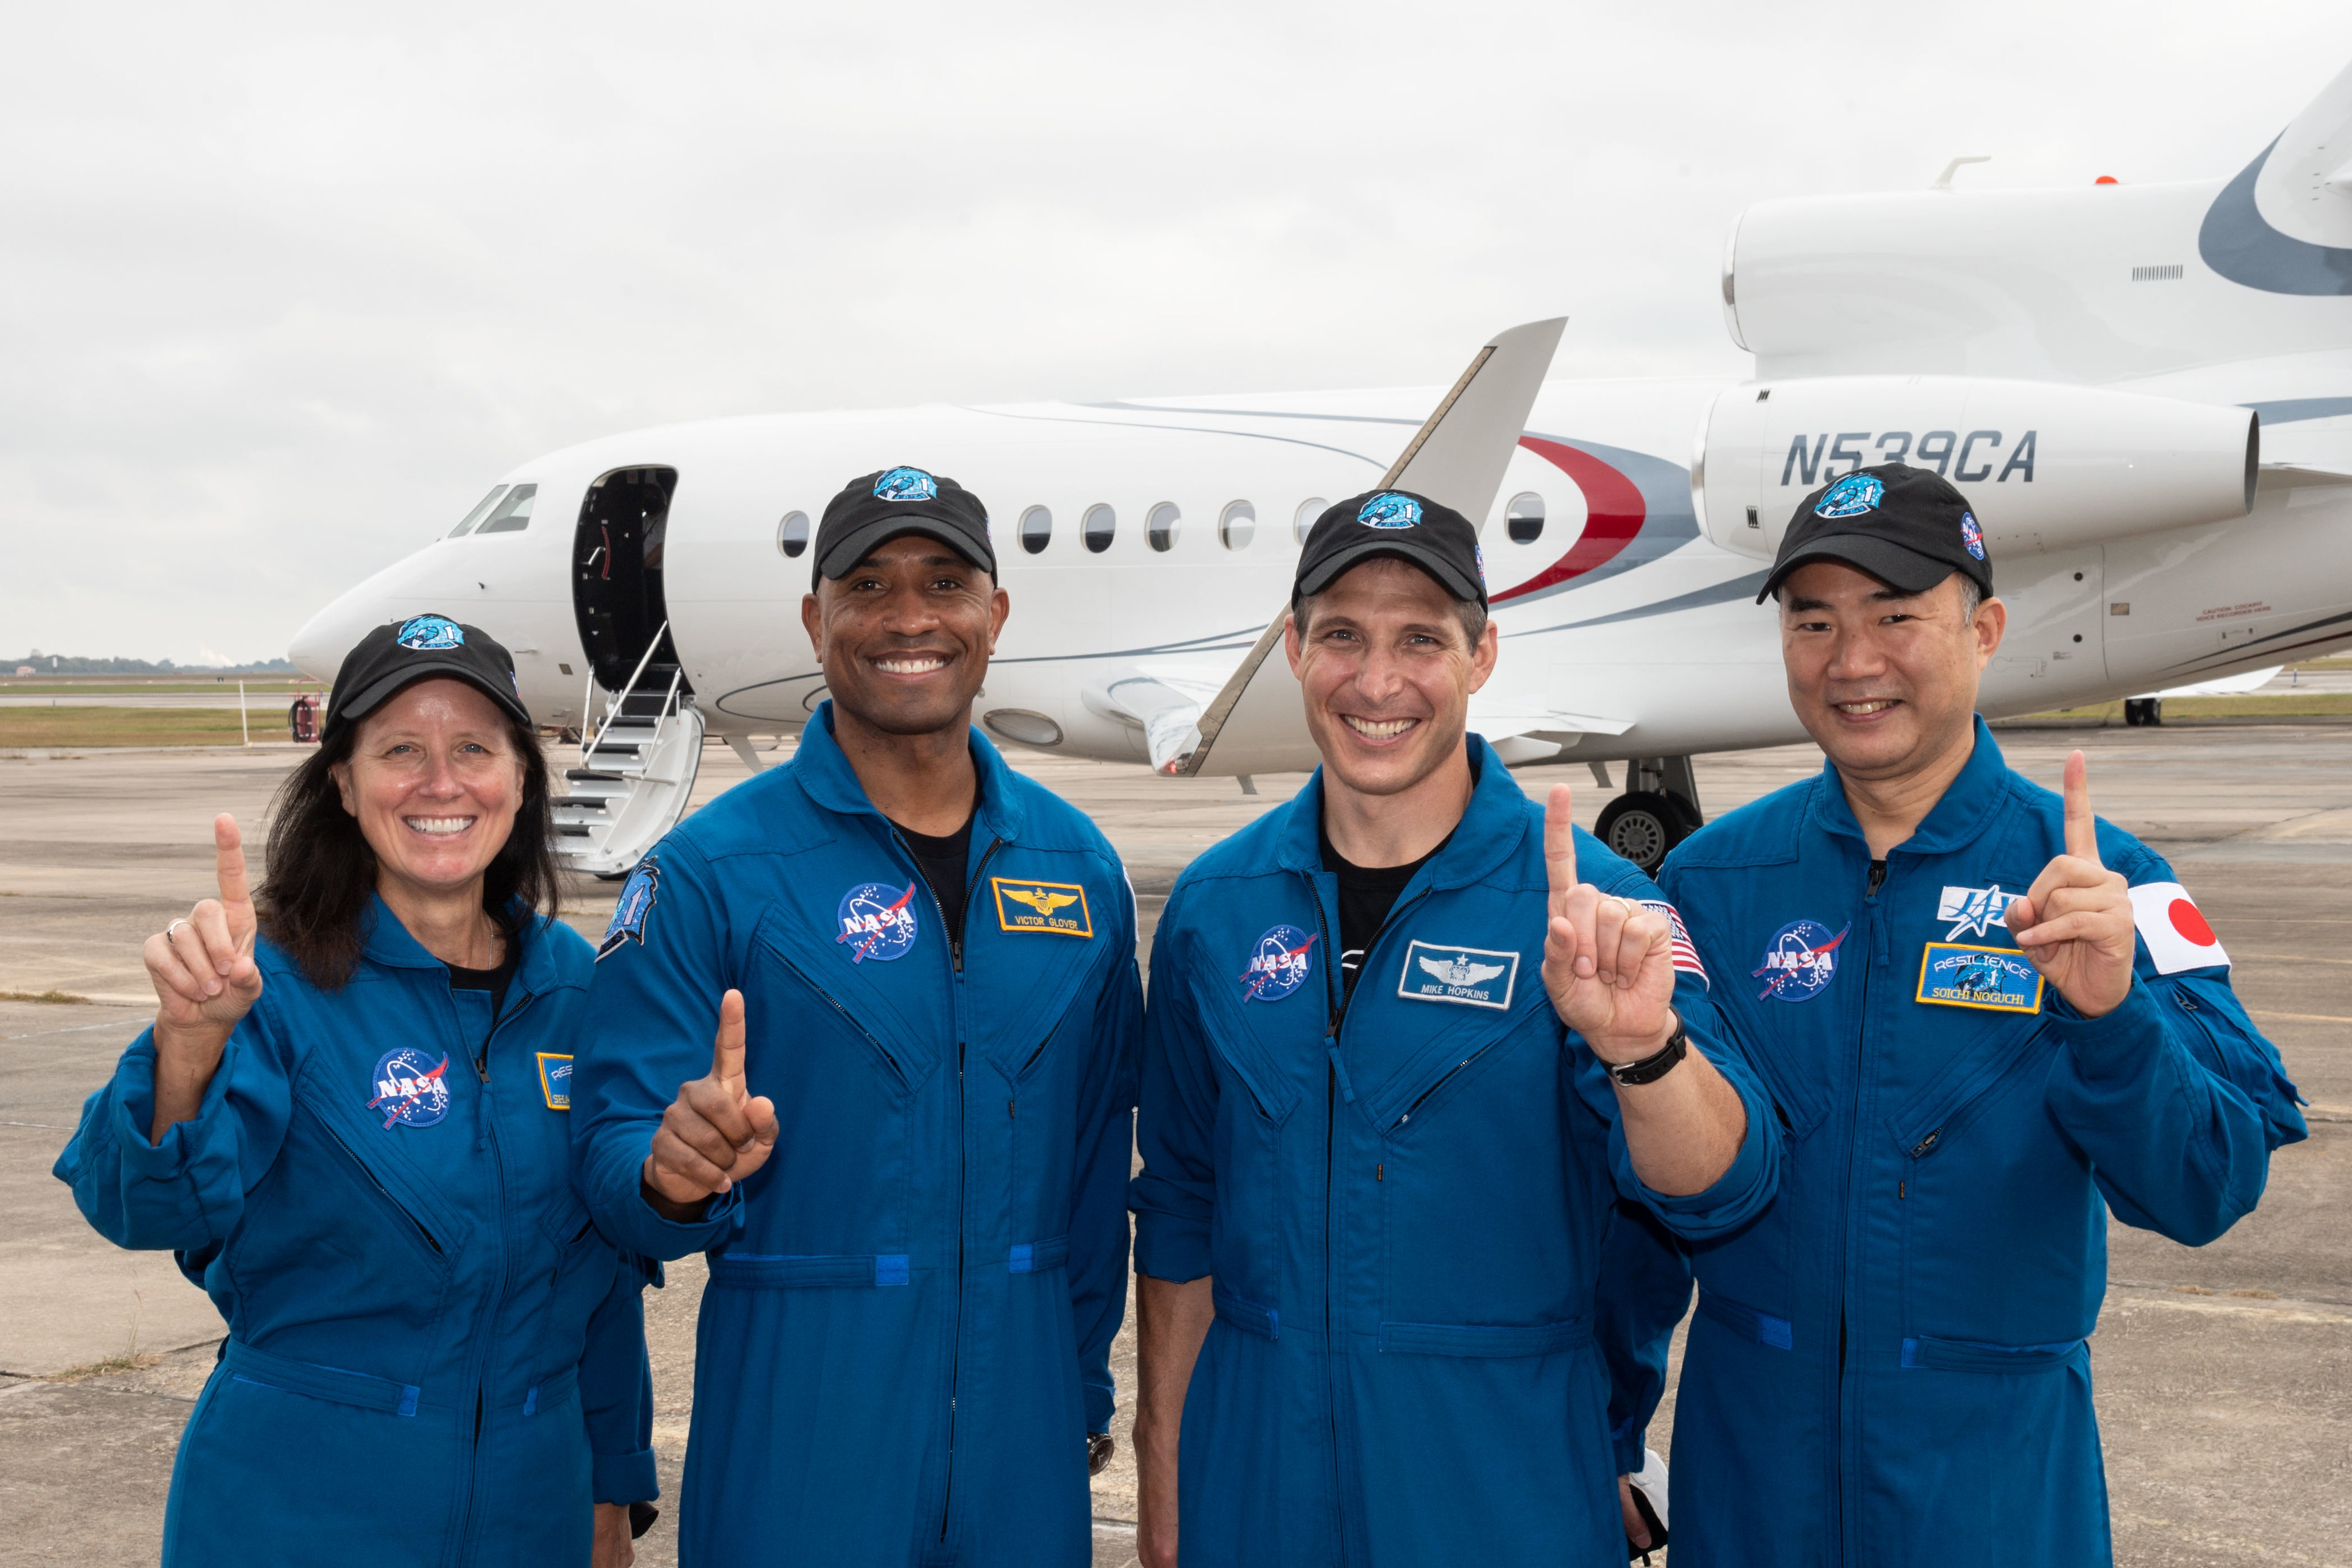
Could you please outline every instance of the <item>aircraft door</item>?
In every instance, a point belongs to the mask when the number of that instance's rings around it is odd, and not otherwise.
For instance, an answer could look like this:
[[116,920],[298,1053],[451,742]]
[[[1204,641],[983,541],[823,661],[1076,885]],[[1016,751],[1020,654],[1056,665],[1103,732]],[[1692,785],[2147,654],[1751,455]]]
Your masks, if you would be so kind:
[[614,470],[596,479],[586,491],[576,525],[573,555],[573,598],[581,643],[601,687],[618,693],[644,663],[648,674],[658,668],[665,685],[677,663],[663,586],[668,510],[678,476],[673,467],[646,466]]
[[2105,642],[2104,547],[2095,545],[2068,550],[2018,553],[1994,561],[1995,586],[2010,614],[2002,643],[1984,674],[1984,704],[2014,711],[2022,704],[2056,706],[2092,696],[2108,680]]

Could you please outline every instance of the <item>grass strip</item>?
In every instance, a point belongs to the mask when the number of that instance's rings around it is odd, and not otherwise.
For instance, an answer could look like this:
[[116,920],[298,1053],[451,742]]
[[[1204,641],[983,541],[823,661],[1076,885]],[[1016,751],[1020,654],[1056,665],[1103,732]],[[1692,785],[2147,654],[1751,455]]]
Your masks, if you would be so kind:
[[[2162,709],[2163,717],[2283,717],[2352,716],[2352,693],[2286,693],[2164,698]],[[2093,720],[2123,718],[2124,703],[2118,701],[2043,712],[2024,716],[2041,719]]]
[[[237,710],[213,708],[141,708],[60,706],[53,707],[0,707],[0,747],[39,747],[238,745],[243,736]],[[281,741],[290,738],[282,710],[273,706],[248,710],[253,740]]]

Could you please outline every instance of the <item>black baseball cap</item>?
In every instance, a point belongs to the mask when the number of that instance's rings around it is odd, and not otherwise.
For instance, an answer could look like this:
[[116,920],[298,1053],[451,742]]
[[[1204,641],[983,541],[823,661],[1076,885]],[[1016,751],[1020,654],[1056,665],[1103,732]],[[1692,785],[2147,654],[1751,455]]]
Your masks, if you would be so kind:
[[1424,570],[1457,600],[1488,605],[1475,529],[1461,513],[1425,497],[1401,490],[1379,490],[1341,500],[1322,512],[1307,534],[1294,579],[1293,603],[1327,588],[1333,580],[1363,560],[1379,556],[1398,557]]
[[911,534],[937,539],[995,578],[997,570],[985,509],[980,499],[952,480],[915,467],[902,465],[871,473],[850,482],[825,507],[814,539],[814,568],[822,578],[839,580],[876,549],[896,538]]
[[1892,463],[1853,472],[1807,495],[1797,507],[1757,602],[1776,594],[1786,578],[1800,566],[1817,560],[1835,560],[1854,567],[1903,593],[1919,593],[1933,588],[1957,570],[1971,578],[1988,598],[1995,592],[1981,529],[1962,494],[1939,476],[1925,469]]
[[529,727],[533,722],[519,694],[511,656],[505,647],[477,628],[433,612],[373,628],[345,657],[333,685],[320,729],[321,743],[331,740],[343,727],[357,722],[408,685],[427,678],[454,678],[475,686],[519,723]]

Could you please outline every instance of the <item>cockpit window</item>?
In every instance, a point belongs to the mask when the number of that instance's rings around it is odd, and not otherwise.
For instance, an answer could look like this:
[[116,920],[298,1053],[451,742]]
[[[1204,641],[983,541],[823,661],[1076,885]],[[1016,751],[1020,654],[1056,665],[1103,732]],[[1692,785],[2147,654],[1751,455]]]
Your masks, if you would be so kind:
[[529,526],[538,487],[537,484],[519,484],[513,487],[487,519],[480,524],[477,531],[479,535],[522,530]]
[[507,486],[499,485],[493,487],[477,507],[468,512],[446,537],[453,538],[466,535],[487,515],[506,491]]

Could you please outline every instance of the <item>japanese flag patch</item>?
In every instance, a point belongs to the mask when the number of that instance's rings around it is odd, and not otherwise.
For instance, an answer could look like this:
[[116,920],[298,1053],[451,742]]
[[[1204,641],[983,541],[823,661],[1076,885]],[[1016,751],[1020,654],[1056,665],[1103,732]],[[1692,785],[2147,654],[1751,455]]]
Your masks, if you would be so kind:
[[2134,908],[2137,930],[2160,976],[2207,967],[2228,967],[2231,961],[2183,885],[2165,881],[2133,886],[2127,892]]

